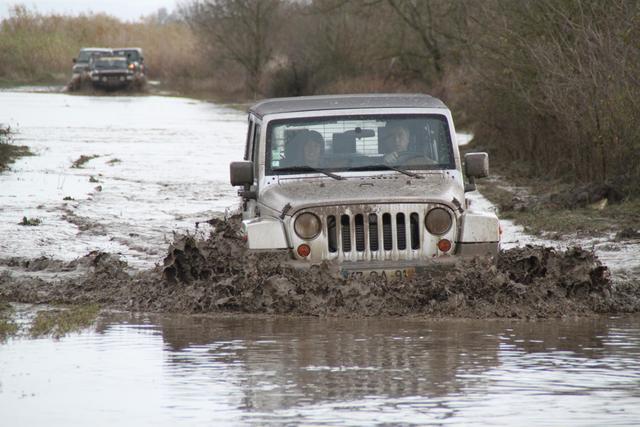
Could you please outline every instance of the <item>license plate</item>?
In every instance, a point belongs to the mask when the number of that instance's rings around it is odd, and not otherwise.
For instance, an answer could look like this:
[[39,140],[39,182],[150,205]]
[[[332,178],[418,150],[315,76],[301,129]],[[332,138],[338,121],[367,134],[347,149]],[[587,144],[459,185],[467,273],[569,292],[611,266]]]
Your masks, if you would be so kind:
[[341,273],[343,278],[347,279],[376,278],[381,278],[385,280],[398,280],[410,278],[415,276],[415,268],[403,268],[405,269],[385,270],[343,270]]

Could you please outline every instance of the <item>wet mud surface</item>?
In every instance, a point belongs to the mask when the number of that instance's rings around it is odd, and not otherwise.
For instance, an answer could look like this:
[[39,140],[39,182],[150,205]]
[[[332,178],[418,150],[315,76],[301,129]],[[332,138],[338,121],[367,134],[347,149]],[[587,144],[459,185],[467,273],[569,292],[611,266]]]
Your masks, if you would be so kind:
[[601,313],[627,313],[640,311],[640,282],[612,281],[609,271],[592,252],[577,247],[562,251],[540,246],[528,246],[502,251],[496,263],[489,260],[475,259],[447,269],[420,274],[408,280],[388,282],[380,279],[345,280],[337,278],[332,267],[323,266],[303,271],[288,267],[282,255],[249,253],[237,231],[239,219],[212,220],[214,229],[206,240],[187,235],[178,236],[169,247],[162,266],[142,272],[133,270],[118,256],[96,251],[74,261],[65,262],[42,258],[29,261],[14,259],[1,260],[0,264],[13,268],[0,274],[0,300],[31,303],[98,304],[104,307],[140,311],[196,313],[262,313],[286,315],[360,317],[387,315],[408,316],[491,318],[540,318],[591,315]]

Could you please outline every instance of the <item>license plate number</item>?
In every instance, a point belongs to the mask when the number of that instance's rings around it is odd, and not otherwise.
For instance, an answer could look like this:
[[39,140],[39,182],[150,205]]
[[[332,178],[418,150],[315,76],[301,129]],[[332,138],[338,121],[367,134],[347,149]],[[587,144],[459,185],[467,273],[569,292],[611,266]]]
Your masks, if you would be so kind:
[[405,268],[407,269],[385,270],[350,270],[342,271],[342,276],[346,279],[376,278],[381,278],[387,280],[397,280],[409,278],[415,276],[415,268]]

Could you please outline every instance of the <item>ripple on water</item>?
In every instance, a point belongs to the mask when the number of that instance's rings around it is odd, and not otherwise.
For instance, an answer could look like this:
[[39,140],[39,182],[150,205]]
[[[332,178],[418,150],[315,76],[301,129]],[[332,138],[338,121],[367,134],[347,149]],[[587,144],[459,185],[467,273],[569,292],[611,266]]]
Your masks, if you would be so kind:
[[[13,339],[0,346],[0,406],[13,409],[2,414],[8,422],[70,424],[94,421],[97,413],[106,415],[97,422],[105,425],[119,418],[157,425],[224,423],[266,425],[270,424],[359,425],[375,423],[396,423],[467,425],[510,425],[526,423],[550,425],[619,424],[633,425],[640,416],[639,363],[640,319],[611,319],[533,322],[486,321],[365,320],[179,316],[107,314],[100,317],[95,329],[56,340]],[[68,402],[73,402],[73,413],[68,413]]]

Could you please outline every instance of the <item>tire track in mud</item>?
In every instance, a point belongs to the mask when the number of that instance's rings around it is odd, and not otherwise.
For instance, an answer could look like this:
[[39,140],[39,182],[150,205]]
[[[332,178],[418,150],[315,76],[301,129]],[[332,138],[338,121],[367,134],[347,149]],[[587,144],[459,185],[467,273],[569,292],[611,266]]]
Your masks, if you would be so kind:
[[0,260],[0,264],[48,274],[46,278],[6,271],[0,275],[0,300],[35,303],[97,303],[107,307],[127,310],[196,313],[264,313],[292,315],[361,317],[366,316],[407,316],[497,318],[539,318],[593,315],[603,313],[627,313],[640,311],[640,282],[613,282],[607,269],[592,252],[577,247],[562,251],[540,246],[529,246],[502,251],[497,261],[477,259],[463,262],[448,269],[425,273],[408,280],[389,282],[378,279],[348,280],[336,278],[328,264],[304,272],[288,267],[282,255],[249,253],[238,233],[238,219],[210,221],[215,229],[206,240],[187,235],[178,236],[170,246],[163,265],[143,272],[133,272],[118,256],[102,252],[93,252],[68,264],[43,258],[34,261]]

